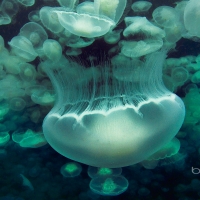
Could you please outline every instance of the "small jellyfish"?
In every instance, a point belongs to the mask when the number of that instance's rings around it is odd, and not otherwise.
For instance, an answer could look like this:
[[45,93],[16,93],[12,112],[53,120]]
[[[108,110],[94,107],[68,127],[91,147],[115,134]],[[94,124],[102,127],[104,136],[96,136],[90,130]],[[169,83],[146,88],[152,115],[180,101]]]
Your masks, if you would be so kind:
[[10,24],[11,22],[11,17],[7,14],[1,10],[0,11],[0,25]]
[[31,11],[28,15],[28,17],[29,21],[34,22],[39,22],[40,21],[39,10],[35,10]]
[[121,174],[122,170],[122,168],[100,168],[89,166],[88,169],[88,174],[90,178],[102,177],[111,176],[117,176]]
[[35,4],[35,0],[17,0],[18,2],[24,6],[28,7],[29,6],[33,6]]
[[97,194],[105,196],[116,196],[121,194],[127,190],[129,184],[127,179],[125,177],[121,176],[111,176],[109,177],[101,177],[93,178],[90,182],[89,186],[92,191]]
[[95,13],[94,2],[85,1],[85,2],[79,4],[76,8],[76,12],[79,14],[85,14],[83,13],[88,14],[93,14],[94,16]]
[[191,82],[194,83],[200,83],[200,71],[198,71],[194,73],[191,78]]
[[0,147],[4,146],[7,142],[8,144],[9,139],[10,141],[10,136],[8,132],[0,132]]
[[137,1],[133,3],[131,7],[133,11],[137,13],[138,11],[138,13],[142,12],[146,12],[147,11],[151,8],[152,4],[151,2],[145,1]]
[[61,6],[66,8],[70,10],[69,11],[74,9],[75,6],[78,2],[78,0],[66,0],[68,1],[64,0],[57,0],[60,5]]
[[36,148],[41,147],[47,144],[47,142],[45,138],[43,133],[41,132],[35,132],[29,129],[25,131],[24,130],[20,130],[13,132],[12,136],[12,140],[17,143],[22,147],[29,148]]
[[199,25],[200,15],[199,9],[200,11],[200,1],[198,0],[189,0],[184,10],[184,24],[186,29],[189,33],[191,36],[195,36],[200,37],[200,29]]
[[79,37],[81,38],[74,39],[76,40],[70,39],[66,42],[66,46],[68,46],[74,48],[81,48],[86,47],[91,45],[95,40],[94,38],[83,38]]
[[170,28],[168,27],[173,27],[179,19],[179,17],[178,13],[173,7],[167,6],[161,6],[159,7],[158,7],[154,10],[152,15],[153,17],[153,18],[158,25],[162,27],[165,27]]
[[117,24],[122,16],[126,7],[127,1],[128,0],[111,0],[113,1],[107,0],[94,0],[94,5],[96,14],[100,16],[104,16],[111,19],[112,20]]
[[28,22],[30,23],[26,23],[20,30],[20,31],[19,35],[22,36],[26,37],[32,44],[35,49],[42,48],[43,43],[48,37],[48,36],[46,32],[42,26],[34,22]]
[[82,50],[78,48],[68,48],[66,51],[66,55],[71,56],[77,56],[81,54],[82,52]]
[[43,45],[43,49],[44,53],[47,57],[49,59],[53,62],[58,62],[60,59],[62,55],[62,48],[60,44],[55,40],[52,39],[48,39],[44,41]]
[[180,84],[180,83],[182,84],[188,80],[189,78],[189,73],[187,69],[183,67],[176,67],[172,69],[171,73],[171,77],[172,79],[174,84]]
[[64,177],[74,177],[79,176],[82,170],[82,168],[80,164],[75,162],[70,162],[65,164],[61,167],[60,172]]
[[11,110],[16,111],[21,111],[25,108],[26,104],[25,100],[21,99],[23,98],[17,97],[15,97],[9,100],[9,106]]
[[36,75],[36,70],[34,66],[28,63],[23,63],[19,65],[20,69],[20,74],[19,72],[20,77],[23,81],[30,82],[34,80]]
[[63,31],[64,29],[59,22],[58,17],[58,16],[54,11],[58,10],[55,8],[50,7],[46,6],[44,7],[42,7],[39,12],[41,21],[44,26],[49,30],[54,33],[59,33]]
[[32,44],[26,37],[22,36],[16,36],[14,37],[13,37],[11,41],[8,44],[12,47],[12,51],[18,56],[22,58],[26,61],[29,62],[34,60],[37,56],[37,54],[34,49]]
[[8,15],[10,17],[12,17],[17,14],[17,13],[19,9],[19,7],[16,1],[14,0],[3,0],[1,4],[1,11],[2,11]]
[[109,44],[116,44],[120,39],[120,34],[122,31],[122,29],[118,30],[110,31],[105,35],[104,36],[104,41]]
[[95,16],[88,14],[80,14],[73,12],[57,11],[52,12],[55,13],[59,16],[58,17],[59,21],[62,26],[69,31],[74,34],[78,36],[80,36],[90,38],[98,37],[106,34],[114,24],[114,22],[108,19],[99,17],[94,15]]

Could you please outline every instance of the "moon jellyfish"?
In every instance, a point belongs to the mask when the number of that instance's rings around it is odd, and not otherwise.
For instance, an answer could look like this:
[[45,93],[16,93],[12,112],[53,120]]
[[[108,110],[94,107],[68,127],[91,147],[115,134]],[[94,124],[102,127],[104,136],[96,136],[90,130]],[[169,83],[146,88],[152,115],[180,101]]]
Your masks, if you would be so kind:
[[148,56],[144,65],[140,68],[139,81],[134,82],[126,81],[126,79],[117,80],[112,73],[112,68],[108,62],[102,63],[95,67],[86,68],[74,62],[71,62],[63,67],[44,65],[44,70],[51,80],[56,92],[56,100],[55,105],[43,121],[43,131],[47,141],[55,150],[64,156],[73,160],[92,166],[114,168],[132,165],[141,161],[153,154],[170,141],[176,134],[182,125],[185,113],[184,104],[180,98],[166,89],[162,82],[162,66],[166,56],[166,51],[162,50],[154,53]]
[[26,61],[29,62],[34,60],[37,56],[37,54],[34,49],[32,44],[26,37],[22,36],[16,36],[14,37],[13,37],[11,41],[8,44],[12,47],[12,51],[18,56],[22,58]]
[[74,177],[79,176],[82,170],[82,168],[80,164],[75,162],[70,162],[65,164],[61,167],[60,172],[64,177]]
[[147,1],[137,1],[133,3],[131,7],[134,12],[145,12],[149,10],[152,5],[152,3]]
[[0,147],[1,147],[8,143],[10,139],[10,136],[8,132],[0,132]]
[[19,3],[25,6],[33,6],[35,4],[35,0],[17,0]]
[[42,26],[34,22],[28,22],[30,23],[26,23],[20,30],[20,31],[19,35],[22,36],[26,37],[31,43],[32,43],[33,47],[37,49],[42,47],[43,43],[48,37],[47,33],[46,32]]
[[58,16],[59,21],[62,26],[70,32],[75,35],[89,38],[98,37],[103,35],[107,33],[114,24],[114,21],[113,21],[109,19],[103,18],[93,15],[93,16],[89,14],[79,14],[74,12],[58,11],[53,12],[56,13]]
[[91,180],[89,185],[91,190],[95,193],[100,194],[98,195],[111,196],[115,196],[119,195],[124,192],[125,192],[128,187],[129,184],[127,179],[125,177],[121,176],[114,176],[106,177],[102,176],[104,177],[98,177]]
[[191,36],[195,36],[200,37],[200,30],[199,26],[200,14],[200,1],[196,0],[189,0],[187,4],[184,11],[184,23],[185,27]]

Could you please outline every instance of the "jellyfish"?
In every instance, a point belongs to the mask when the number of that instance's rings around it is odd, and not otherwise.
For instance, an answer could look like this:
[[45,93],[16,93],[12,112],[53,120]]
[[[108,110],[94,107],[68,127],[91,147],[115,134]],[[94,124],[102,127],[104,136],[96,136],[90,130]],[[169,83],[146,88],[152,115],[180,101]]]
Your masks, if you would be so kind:
[[33,6],[35,4],[35,0],[17,0],[19,3],[23,5],[28,7],[29,6]]
[[17,97],[13,97],[15,98],[10,99],[9,104],[10,109],[14,111],[20,111],[24,109],[26,105],[26,103],[24,99]]
[[34,22],[39,22],[40,21],[39,10],[35,10],[31,11],[28,15],[28,17],[29,21]]
[[162,27],[168,27],[166,28],[173,27],[179,19],[179,15],[178,12],[176,12],[175,8],[168,6],[162,6],[158,7],[154,10],[152,15],[154,20],[155,20],[156,23]]
[[89,166],[88,169],[88,174],[90,178],[102,177],[111,176],[111,175],[113,176],[117,176],[121,174],[122,172],[122,168],[100,168]]
[[5,13],[10,17],[12,18],[16,13],[17,15],[17,13],[19,9],[19,7],[16,1],[14,0],[3,0],[1,4],[1,10]]
[[12,136],[12,140],[17,143],[22,147],[29,148],[36,148],[41,147],[47,144],[47,142],[45,138],[43,133],[41,132],[35,132],[30,129],[26,130],[18,130],[14,132],[13,132]]
[[24,64],[20,64],[20,74],[19,72],[20,77],[23,81],[30,82],[34,80],[36,75],[36,70],[34,66],[28,63],[22,63]]
[[85,14],[80,14],[73,12],[59,11],[55,11],[52,13],[56,13],[58,16],[59,21],[62,26],[70,32],[75,35],[84,37],[91,38],[98,37],[106,34],[111,28],[114,24],[114,23],[112,20],[104,18],[99,17],[95,15]]
[[43,25],[49,30],[54,33],[59,33],[63,31],[64,29],[59,22],[57,14],[54,12],[52,12],[57,10],[58,9],[51,7],[45,6],[41,8],[39,12],[40,16],[40,19]]
[[0,132],[0,147],[4,146],[5,145],[9,142],[10,138],[10,136],[8,132]]
[[85,13],[89,14],[93,14],[94,16],[95,13],[94,2],[84,1],[86,2],[84,2],[80,4],[76,7],[76,12],[79,14],[85,14],[83,13],[87,14]]
[[184,24],[186,29],[191,36],[195,36],[200,37],[200,29],[198,23],[198,22],[200,18],[200,11],[199,13],[200,7],[200,2],[197,0],[189,0],[187,4],[184,11]]
[[115,22],[115,24],[117,24],[122,16],[125,9],[126,8],[127,0],[111,0],[113,1],[107,0],[94,0],[94,5],[96,14],[100,16],[104,16],[107,17]]
[[134,12],[140,12],[138,13],[142,12],[145,12],[149,10],[151,8],[152,4],[151,2],[145,1],[137,1],[133,3],[131,7]]
[[125,56],[130,57],[139,57],[156,51],[160,49],[163,45],[163,41],[162,39],[165,35],[164,31],[158,27],[155,26],[146,19],[146,17],[127,17],[126,19],[125,17],[125,22],[128,27],[123,31],[123,35],[126,37],[132,37],[136,39],[121,41],[122,48],[121,51]]
[[62,55],[62,48],[60,44],[55,40],[51,39],[48,39],[44,41],[43,45],[43,49],[44,53],[47,57],[49,59],[54,62],[55,62],[59,61]]
[[189,74],[188,70],[183,67],[175,67],[177,68],[173,68],[171,74],[172,79],[174,84],[178,84],[182,83],[182,84],[188,80],[189,78]]
[[75,162],[69,162],[65,164],[61,167],[60,172],[64,177],[74,177],[80,175],[80,174],[82,170],[82,168],[80,164]]
[[[53,108],[45,118],[43,122],[43,131],[47,141],[54,149],[62,155],[70,159],[92,166],[114,168],[132,165],[141,161],[150,156],[171,140],[177,133],[183,122],[185,111],[184,104],[180,98],[166,89],[162,82],[162,66],[167,51],[163,50],[149,55],[146,59],[144,66],[140,68],[139,81],[133,82],[117,80],[112,73],[112,69],[109,63],[100,63],[97,67],[86,68],[73,62],[63,67],[59,66],[51,67],[44,65],[43,69],[47,74],[51,80],[56,93],[56,100]],[[89,77],[85,78],[84,72]],[[73,75],[72,70],[76,71]]]
[[60,6],[68,8],[69,10],[73,10],[75,6],[78,2],[80,0],[67,0],[69,1],[63,0],[57,0],[60,5]]
[[46,32],[42,26],[34,22],[28,22],[30,23],[26,23],[20,30],[20,31],[19,35],[27,38],[32,44],[35,49],[42,48],[43,43],[48,37],[47,33]]
[[125,192],[128,187],[129,184],[127,179],[125,177],[121,176],[111,176],[109,177],[100,177],[94,178],[91,180],[89,185],[91,190],[95,193],[100,194],[98,195],[109,196],[115,196],[119,195],[124,192]]
[[0,10],[0,25],[10,24],[11,23],[11,19],[9,15],[4,12]]
[[32,44],[26,37],[22,36],[17,36],[13,37],[11,41],[10,40],[9,44],[12,48],[12,50],[16,55],[29,62],[34,60],[37,56],[37,54],[34,49]]

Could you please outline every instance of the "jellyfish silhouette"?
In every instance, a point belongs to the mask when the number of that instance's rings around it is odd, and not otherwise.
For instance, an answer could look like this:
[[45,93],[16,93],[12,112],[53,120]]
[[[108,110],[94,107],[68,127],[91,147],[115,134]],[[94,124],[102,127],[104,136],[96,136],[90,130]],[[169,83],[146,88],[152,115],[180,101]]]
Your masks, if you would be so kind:
[[145,65],[140,67],[140,72],[137,71],[139,78],[134,79],[134,75],[132,81],[125,79],[116,79],[112,72],[113,66],[107,62],[103,62],[97,66],[87,68],[69,60],[69,65],[62,67],[44,65],[44,70],[50,78],[55,89],[57,98],[54,106],[44,120],[43,125],[43,131],[47,141],[55,150],[64,156],[73,160],[92,166],[114,168],[128,166],[140,162],[154,153],[169,142],[176,134],[182,125],[185,113],[185,108],[181,99],[177,96],[166,89],[162,81],[162,66],[166,56],[166,51],[162,50],[146,57]]

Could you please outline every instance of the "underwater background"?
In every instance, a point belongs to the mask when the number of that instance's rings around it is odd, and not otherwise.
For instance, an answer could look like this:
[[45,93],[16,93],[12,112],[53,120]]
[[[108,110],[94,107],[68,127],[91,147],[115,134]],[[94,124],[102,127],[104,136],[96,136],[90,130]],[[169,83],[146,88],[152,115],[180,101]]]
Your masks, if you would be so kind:
[[[200,151],[200,95],[199,91],[200,83],[200,30],[190,32],[190,28],[184,27],[182,16],[185,8],[189,2],[194,4],[200,11],[200,4],[198,0],[182,1],[168,0],[164,1],[154,0],[149,2],[153,5],[147,10],[139,10],[144,7],[134,10],[130,7],[136,0],[128,0],[119,21],[114,25],[116,32],[107,33],[107,39],[105,33],[96,37],[77,36],[59,24],[58,31],[53,32],[57,27],[50,28],[51,23],[47,20],[41,21],[41,10],[45,5],[54,8],[58,7],[69,8],[71,12],[75,12],[77,5],[87,1],[69,1],[66,7],[65,1],[47,0],[0,0],[0,136],[0,200],[107,200],[111,199],[124,200],[200,200],[200,161],[199,157]],[[47,142],[43,133],[42,126],[45,117],[54,105],[56,97],[51,81],[42,69],[46,64],[59,63],[62,55],[67,59],[88,65],[97,65],[104,60],[112,60],[115,55],[122,54],[125,63],[136,58],[123,52],[126,43],[122,41],[136,40],[147,37],[148,40],[151,33],[138,33],[134,38],[124,36],[123,32],[130,23],[126,24],[123,18],[137,16],[145,17],[154,25],[165,31],[165,36],[156,36],[159,40],[158,48],[149,52],[140,52],[137,59],[144,61],[147,54],[158,51],[163,47],[170,49],[163,67],[163,80],[168,90],[178,95],[184,101],[186,112],[185,119],[181,128],[174,139],[161,150],[155,159],[148,160],[129,166],[115,169],[90,167],[84,164],[73,161],[57,153]],[[38,47],[31,44],[26,48],[21,46],[24,41],[15,44],[13,38],[20,34],[20,37],[25,36],[19,30],[30,21],[39,24],[44,30],[44,40],[51,39],[57,42],[59,50],[49,55],[41,50],[42,44]],[[154,10],[161,6],[167,6],[173,8],[178,19],[174,19],[173,25],[163,26],[161,21],[152,18]],[[191,29],[197,26],[200,16],[198,14],[197,19],[193,18],[190,23],[196,23]],[[51,10],[47,10],[46,15],[51,14]],[[51,45],[47,47],[47,52],[51,50]],[[173,15],[167,12],[166,17]],[[107,185],[102,183],[108,179]],[[177,26],[179,30],[173,32]],[[93,180],[100,177],[97,182]],[[52,51],[58,47],[54,46]],[[34,32],[35,27],[30,32]]]

